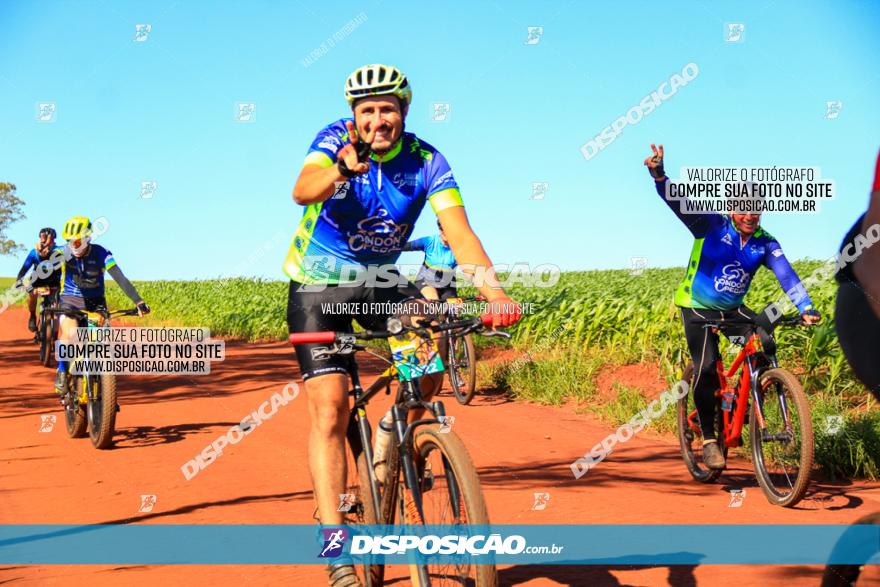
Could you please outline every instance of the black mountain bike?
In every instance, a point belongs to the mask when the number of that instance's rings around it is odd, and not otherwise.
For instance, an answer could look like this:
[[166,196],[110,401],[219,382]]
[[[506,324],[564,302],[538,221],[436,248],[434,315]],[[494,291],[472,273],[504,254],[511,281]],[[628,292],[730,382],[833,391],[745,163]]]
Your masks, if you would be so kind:
[[[118,411],[116,377],[111,373],[94,373],[84,372],[80,374],[69,373],[67,379],[67,388],[61,396],[61,401],[65,411],[65,419],[68,435],[72,438],[84,437],[87,429],[94,448],[105,449],[111,446],[115,429],[115,419]],[[138,309],[132,309],[110,312],[105,309],[93,312],[64,309],[53,309],[49,312],[55,315],[64,315],[76,318],[80,328],[110,328],[110,318],[118,316],[138,316]],[[72,366],[79,361],[89,361],[88,357],[70,362]]]
[[[489,525],[489,518],[477,472],[461,439],[448,429],[444,404],[440,401],[426,401],[422,399],[419,377],[443,370],[433,336],[437,333],[460,336],[481,331],[486,327],[481,318],[450,320],[434,325],[421,323],[406,327],[399,318],[390,318],[386,331],[294,333],[289,336],[293,345],[314,343],[331,345],[313,349],[314,356],[351,355],[357,351],[370,351],[358,341],[389,338],[399,382],[392,409],[393,433],[386,461],[387,469],[382,482],[377,479],[373,466],[372,433],[365,409],[368,402],[383,388],[390,394],[389,370],[366,390],[361,387],[355,361],[351,356],[352,407],[347,433],[347,467],[345,524],[391,525],[395,522],[412,525]],[[411,581],[417,585],[470,585],[489,587],[498,583],[494,564],[477,565],[465,558],[450,564],[410,564]],[[383,585],[384,564],[371,564],[366,558],[358,574],[367,587]],[[411,409],[426,409],[426,416],[411,422],[407,420]],[[486,336],[510,336],[505,333],[491,331]],[[396,349],[408,347],[410,352],[400,352]],[[433,364],[436,370],[425,368]]]
[[51,367],[54,360],[53,352],[54,348],[54,343],[57,337],[58,327],[57,317],[51,311],[58,304],[58,288],[48,287],[36,287],[33,292],[38,296],[37,319],[37,328],[35,340],[40,345],[39,354],[40,362],[43,366]]

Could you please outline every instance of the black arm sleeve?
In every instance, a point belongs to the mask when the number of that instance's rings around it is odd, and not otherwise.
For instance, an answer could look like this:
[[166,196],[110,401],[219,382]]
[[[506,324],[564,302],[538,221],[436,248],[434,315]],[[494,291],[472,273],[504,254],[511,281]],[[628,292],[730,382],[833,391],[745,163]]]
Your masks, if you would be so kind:
[[124,275],[118,265],[114,265],[107,270],[107,271],[113,279],[120,287],[127,296],[136,304],[142,302],[143,300],[131,282]]

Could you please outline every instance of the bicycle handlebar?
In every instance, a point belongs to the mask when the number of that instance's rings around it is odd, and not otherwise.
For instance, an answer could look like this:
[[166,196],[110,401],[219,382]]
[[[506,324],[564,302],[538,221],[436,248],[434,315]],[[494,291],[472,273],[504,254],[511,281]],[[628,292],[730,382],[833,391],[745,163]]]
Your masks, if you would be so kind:
[[[342,333],[331,331],[309,332],[291,333],[288,339],[291,345],[314,344],[331,344],[337,341],[339,336],[352,336],[360,340],[367,340],[383,338],[389,338],[396,335],[392,332],[386,331],[365,331],[357,333]],[[464,329],[476,329],[488,328],[492,326],[492,316],[487,314],[479,317],[428,326],[429,330],[436,332]],[[416,327],[404,328],[403,332],[419,330]]]
[[137,308],[122,310],[116,310],[111,312],[106,310],[97,310],[93,312],[89,312],[84,310],[70,309],[50,308],[45,311],[49,313],[63,315],[82,316],[86,316],[90,313],[98,313],[110,318],[118,316],[137,316],[139,313]]

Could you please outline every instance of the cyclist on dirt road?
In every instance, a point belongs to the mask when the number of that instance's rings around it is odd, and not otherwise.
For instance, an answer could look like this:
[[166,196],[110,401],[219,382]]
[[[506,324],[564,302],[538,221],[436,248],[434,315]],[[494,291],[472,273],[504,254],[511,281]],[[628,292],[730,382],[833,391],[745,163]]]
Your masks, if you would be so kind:
[[425,256],[414,283],[419,289],[423,297],[429,300],[438,300],[445,301],[450,298],[457,296],[457,285],[455,277],[456,260],[442,226],[438,221],[439,235],[429,236],[410,241],[404,246],[404,251],[423,251]]
[[[149,313],[150,309],[118,266],[111,252],[99,245],[91,243],[92,231],[92,223],[87,217],[75,216],[66,221],[61,235],[67,242],[63,249],[64,261],[61,267],[61,284],[59,310],[97,311],[106,309],[104,274],[108,272],[122,290],[136,305],[140,316]],[[61,315],[59,321],[59,341],[70,341],[78,324],[76,319],[69,316]],[[68,362],[59,360],[55,386],[57,392],[63,396],[66,386]]]
[[[334,121],[316,134],[292,192],[295,203],[306,207],[289,249],[284,268],[290,278],[287,317],[290,332],[351,331],[353,318],[366,328],[385,329],[388,315],[357,312],[330,313],[321,304],[351,304],[363,309],[373,303],[396,303],[419,295],[417,289],[396,274],[394,266],[426,202],[430,204],[447,235],[456,259],[486,273],[480,289],[490,303],[494,326],[509,326],[519,319],[521,310],[498,285],[490,260],[468,222],[458,186],[444,155],[403,128],[412,97],[407,77],[395,67],[375,64],[358,68],[346,79],[344,93],[354,117]],[[296,345],[296,353],[308,398],[310,418],[309,463],[321,524],[340,524],[344,518],[337,508],[346,478],[345,433],[349,416],[348,386],[349,358],[338,355],[315,359],[310,351],[319,345]],[[358,584],[352,565],[338,564],[329,568],[332,585]],[[442,373],[424,378],[423,393],[429,398],[442,379]],[[392,279],[383,283],[372,279],[378,268],[388,272],[378,274]],[[356,278],[347,270],[354,266],[362,271]]]
[[[35,288],[43,287],[58,288],[60,281],[60,272],[52,262],[58,263],[59,259],[53,259],[53,252],[58,251],[56,255],[60,256],[60,250],[55,243],[56,231],[49,226],[40,230],[39,239],[34,248],[28,254],[16,278],[16,286],[26,288],[28,295],[28,309],[29,313],[28,328],[31,332],[36,332],[36,311],[37,297],[34,292]],[[25,278],[31,269],[34,269],[27,284],[25,284]]]
[[770,269],[801,314],[804,324],[815,324],[821,319],[800,279],[784,255],[779,242],[760,226],[760,214],[683,213],[678,202],[665,198],[668,180],[663,165],[664,149],[651,144],[653,155],[643,161],[655,182],[656,191],[695,238],[685,277],[676,290],[674,300],[681,312],[687,344],[694,366],[693,396],[698,412],[703,439],[703,461],[710,469],[724,469],[725,460],[716,438],[714,427],[718,379],[716,364],[719,358],[718,335],[695,321],[708,320],[719,322],[725,335],[746,337],[749,332],[748,326],[723,323],[745,319],[758,320],[760,338],[768,355],[775,355],[775,343],[771,335],[772,327],[764,313],[760,316],[742,303],[753,277],[762,264]]
[[841,247],[841,256],[846,263],[837,274],[838,288],[835,317],[835,324],[840,344],[854,372],[871,393],[880,401],[880,362],[877,358],[880,353],[880,244],[876,244],[880,236],[880,153],[878,153],[872,190],[868,209],[849,231]]

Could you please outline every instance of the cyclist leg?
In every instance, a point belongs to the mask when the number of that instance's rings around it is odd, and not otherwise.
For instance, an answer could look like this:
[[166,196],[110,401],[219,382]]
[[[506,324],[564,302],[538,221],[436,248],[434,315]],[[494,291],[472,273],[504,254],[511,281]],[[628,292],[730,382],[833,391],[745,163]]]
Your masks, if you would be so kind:
[[694,323],[695,320],[716,320],[720,318],[721,313],[717,311],[681,307],[681,311],[687,345],[694,365],[694,374],[693,397],[700,418],[701,430],[705,441],[715,439],[714,423],[716,403],[715,394],[718,389],[717,362],[720,357],[718,346],[718,335],[702,324]]
[[[345,436],[349,415],[349,375],[352,357],[336,355],[324,358],[314,358],[312,350],[326,345],[296,345],[296,355],[304,381],[310,420],[308,448],[309,465],[319,520],[322,524],[337,525],[343,523],[343,513],[338,511],[339,495],[343,493],[346,479]],[[322,291],[301,291],[300,284],[291,281],[289,288],[287,315],[289,332],[351,331],[351,315],[344,313],[332,314],[323,310],[322,303],[345,303],[351,300],[352,288],[328,287]]]
[[[58,340],[63,343],[70,342],[74,336],[74,331],[79,325],[78,320],[73,316],[61,314],[58,318]],[[86,306],[85,299],[79,296],[66,296],[62,295],[59,301],[59,310],[82,311],[86,311]],[[55,388],[58,393],[62,393],[66,386],[66,382],[68,367],[68,361],[58,359],[57,362],[57,370],[55,384]]]

